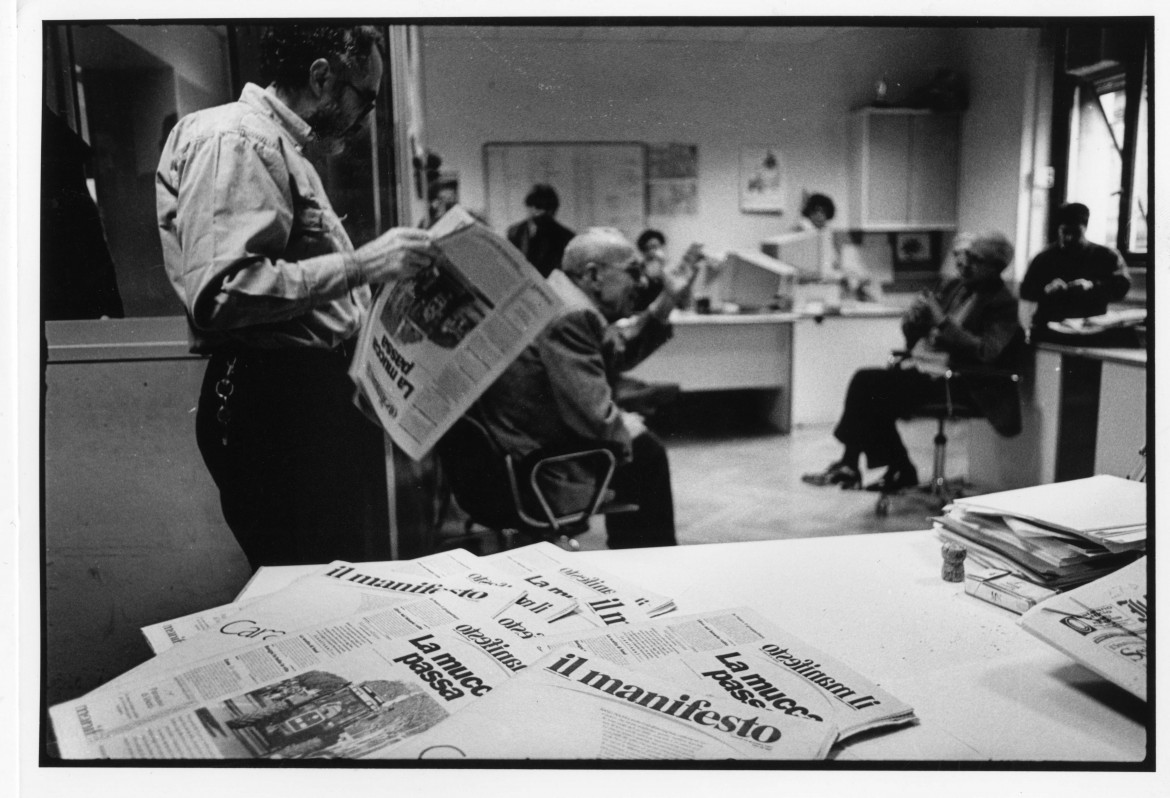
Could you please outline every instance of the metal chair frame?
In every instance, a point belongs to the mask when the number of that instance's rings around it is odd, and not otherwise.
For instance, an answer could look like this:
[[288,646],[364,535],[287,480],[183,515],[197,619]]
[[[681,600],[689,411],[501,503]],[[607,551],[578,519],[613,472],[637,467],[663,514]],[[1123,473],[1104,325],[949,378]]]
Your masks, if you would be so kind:
[[[932,472],[930,480],[917,486],[914,490],[932,496],[940,509],[962,495],[965,488],[970,486],[965,477],[947,478],[945,473],[947,444],[946,423],[964,418],[979,418],[979,413],[957,413],[951,389],[951,380],[962,375],[959,371],[946,367],[938,375],[944,382],[944,412],[935,414],[918,413],[914,416],[929,415],[937,419],[937,431],[934,437]],[[882,493],[875,504],[875,514],[880,517],[888,516],[892,496],[900,495],[902,491],[891,493]],[[1015,372],[988,370],[1015,383],[1020,382],[1020,375]],[[900,363],[909,357],[908,353],[896,353],[892,364]],[[962,410],[967,410],[966,406],[958,406]]]
[[[542,449],[521,457],[503,454],[486,428],[474,418],[465,417],[456,423],[469,424],[503,462],[510,506],[504,514],[514,516],[515,524],[487,523],[476,518],[475,508],[462,507],[469,517],[465,524],[466,537],[478,537],[471,531],[476,524],[494,532],[500,537],[500,549],[511,548],[518,533],[526,531],[540,532],[553,542],[568,550],[578,550],[581,546],[572,536],[586,530],[581,528],[591,516],[637,510],[637,505],[606,503],[609,488],[617,467],[617,456],[609,445],[600,443],[569,451]],[[583,507],[566,513],[558,513],[540,486],[539,480],[542,473],[554,465],[579,461],[592,461],[598,466],[590,497]],[[523,488],[528,488],[539,507],[539,514],[530,513],[531,505],[523,497]],[[452,490],[458,502],[460,491]]]

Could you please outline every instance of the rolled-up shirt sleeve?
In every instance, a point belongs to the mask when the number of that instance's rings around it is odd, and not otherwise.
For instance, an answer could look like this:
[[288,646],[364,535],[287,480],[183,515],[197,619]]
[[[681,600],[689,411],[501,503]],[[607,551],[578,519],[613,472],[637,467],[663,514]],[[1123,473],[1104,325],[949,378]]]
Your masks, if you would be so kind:
[[225,330],[294,318],[314,307],[344,296],[346,292],[360,284],[356,264],[349,253],[335,252],[297,260],[284,259],[294,225],[291,180],[284,160],[278,148],[233,131],[191,142],[183,157],[170,172],[177,189],[160,182],[159,191],[171,190],[174,194],[173,228],[181,251],[181,272],[177,280],[193,326],[203,330]]

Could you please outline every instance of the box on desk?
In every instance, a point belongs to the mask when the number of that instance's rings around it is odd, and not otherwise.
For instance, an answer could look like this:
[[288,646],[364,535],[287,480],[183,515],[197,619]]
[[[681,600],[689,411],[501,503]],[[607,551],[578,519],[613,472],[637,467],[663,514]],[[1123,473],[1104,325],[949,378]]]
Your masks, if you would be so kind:
[[1004,570],[973,570],[969,568],[966,575],[964,588],[966,593],[1010,610],[1021,615],[1039,602],[1056,594],[1054,590],[1036,584]]

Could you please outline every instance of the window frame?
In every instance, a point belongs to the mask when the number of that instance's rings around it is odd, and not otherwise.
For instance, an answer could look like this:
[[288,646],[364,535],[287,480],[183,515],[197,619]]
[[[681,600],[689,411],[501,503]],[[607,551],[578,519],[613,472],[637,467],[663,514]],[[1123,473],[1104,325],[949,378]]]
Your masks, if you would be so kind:
[[[1135,252],[1130,250],[1137,147],[1141,97],[1149,82],[1152,51],[1148,26],[1132,27],[1099,28],[1102,40],[1112,33],[1118,40],[1129,43],[1129,47],[1114,47],[1125,51],[1123,60],[1094,69],[1068,69],[1069,37],[1085,32],[1069,26],[1060,37],[1055,65],[1054,94],[1054,127],[1052,139],[1051,162],[1054,166],[1055,178],[1050,195],[1050,209],[1076,198],[1069,197],[1069,161],[1078,90],[1090,91],[1099,96],[1101,89],[1124,77],[1125,89],[1125,128],[1121,145],[1121,171],[1118,198],[1117,248],[1131,270],[1144,275],[1151,259],[1152,231],[1147,235],[1147,251]],[[1153,194],[1148,189],[1153,158],[1153,138],[1146,131],[1147,197]],[[1049,213],[1048,240],[1054,240],[1056,235],[1055,213]],[[1152,114],[1147,110],[1146,126],[1151,127]]]

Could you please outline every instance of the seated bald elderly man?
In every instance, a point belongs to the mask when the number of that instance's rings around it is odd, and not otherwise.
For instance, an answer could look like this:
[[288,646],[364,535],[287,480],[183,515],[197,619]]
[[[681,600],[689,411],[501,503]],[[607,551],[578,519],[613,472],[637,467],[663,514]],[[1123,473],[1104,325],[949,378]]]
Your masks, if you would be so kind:
[[[614,549],[676,544],[669,466],[664,446],[645,426],[640,416],[618,409],[607,376],[615,372],[612,347],[605,345],[608,325],[630,315],[637,288],[644,281],[642,260],[636,248],[615,228],[593,228],[571,239],[565,250],[560,270],[554,270],[546,279],[564,303],[562,311],[485,393],[470,411],[508,453],[520,457],[542,447],[572,446],[587,441],[603,440],[618,444],[623,456],[611,485],[617,502],[638,504],[639,510],[607,516],[607,545]],[[586,489],[580,476],[567,467],[549,489],[553,505],[572,506]]]

